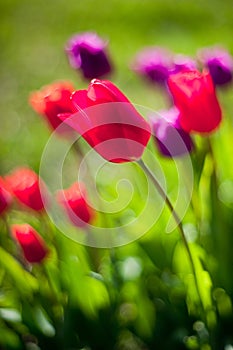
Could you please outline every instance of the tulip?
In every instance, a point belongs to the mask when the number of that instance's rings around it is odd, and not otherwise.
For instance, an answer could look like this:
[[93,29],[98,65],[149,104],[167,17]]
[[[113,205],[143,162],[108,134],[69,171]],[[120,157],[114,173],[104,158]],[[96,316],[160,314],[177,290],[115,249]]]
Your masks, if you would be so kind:
[[193,148],[193,143],[190,135],[181,128],[179,122],[179,111],[174,107],[169,110],[165,111],[159,111],[160,118],[158,119],[153,118],[152,121],[153,134],[155,137],[156,143],[158,147],[159,152],[164,156],[169,157],[176,157],[184,155],[190,152]]
[[12,199],[12,197],[3,179],[0,176],[0,215],[4,213],[9,207],[11,203]]
[[209,48],[203,49],[199,51],[198,56],[200,60],[208,69],[215,85],[225,85],[231,82],[233,77],[233,59],[231,55],[230,55],[228,51],[221,48],[215,47],[211,48]]
[[41,263],[48,253],[48,249],[44,241],[37,231],[32,227],[28,224],[14,224],[16,225],[12,225],[11,229],[12,235],[13,237],[20,246],[22,248],[23,254],[26,260],[30,263]]
[[87,196],[85,188],[83,184],[76,182],[70,187],[64,190],[58,191],[57,198],[58,202],[64,209],[66,213],[70,220],[75,226],[82,227],[91,222],[95,216],[94,210],[88,205],[87,200]]
[[45,86],[40,90],[32,93],[29,98],[29,102],[31,106],[36,112],[44,117],[47,121],[52,129],[53,131],[61,124],[61,120],[57,116],[58,114],[63,113],[71,113],[72,109],[70,98],[71,94],[75,89],[71,83],[66,81],[59,82],[55,82],[49,85]]
[[173,68],[170,70],[169,75],[177,73],[184,71],[191,70],[195,70],[197,67],[197,65],[195,61],[191,58],[190,57],[178,54],[173,57]]
[[77,131],[101,156],[109,161],[117,163],[133,161],[140,158],[150,138],[150,126],[136,110],[126,97],[114,84],[109,81],[105,81],[94,79],[91,82],[87,90],[79,90],[72,94],[71,98],[74,108],[78,112],[70,118],[66,115],[60,115],[60,118],[64,120],[67,124]]
[[84,78],[88,79],[98,78],[102,77],[107,74],[111,71],[111,66],[106,50],[107,42],[101,39],[96,33],[92,32],[85,32],[71,37],[67,44],[66,48],[66,52],[71,66],[76,69],[81,70]]
[[132,67],[134,71],[141,75],[145,77],[150,81],[154,83],[161,84],[165,84],[168,78],[170,70],[173,68],[172,60],[172,56],[170,52],[164,48],[156,47],[148,47],[139,52],[135,59]]
[[43,201],[42,194],[44,198],[45,192],[45,187],[43,184],[43,188],[40,188],[39,179],[38,175],[34,171],[29,168],[17,168],[9,175],[5,179],[8,186],[11,191],[20,202],[31,209],[36,211],[40,211],[44,209],[44,205]]
[[170,76],[168,80],[168,86],[172,95],[175,105],[179,111],[179,121],[180,125],[186,132],[209,133],[216,129],[219,125],[221,121],[222,115],[220,106],[216,96],[214,85],[209,72],[205,71],[202,73],[196,70],[192,70],[178,73]]

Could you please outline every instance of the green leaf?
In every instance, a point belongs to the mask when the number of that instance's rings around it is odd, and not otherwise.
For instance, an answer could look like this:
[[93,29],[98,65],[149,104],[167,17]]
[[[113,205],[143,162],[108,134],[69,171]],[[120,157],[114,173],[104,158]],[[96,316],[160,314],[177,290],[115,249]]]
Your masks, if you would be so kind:
[[0,248],[0,254],[1,258],[0,260],[0,264],[5,270],[11,279],[13,280],[15,288],[20,291],[21,294],[26,296],[31,294],[37,290],[38,290],[38,281],[17,262],[13,256],[12,256],[1,247]]
[[1,344],[4,348],[6,345],[6,349],[21,349],[21,343],[18,335],[11,329],[7,327],[6,327],[4,323],[0,321],[0,331],[1,329],[0,338],[0,346]]
[[[206,252],[198,245],[193,243],[189,245],[193,260],[196,275],[196,282],[192,272],[191,265],[186,251],[184,246],[182,242],[179,242],[175,250],[173,259],[174,263],[174,267],[176,271],[184,282],[186,286],[187,290],[187,304],[190,314],[199,314],[200,310],[200,303],[201,303],[206,316],[207,324],[208,322],[209,327],[214,327],[216,323],[216,317],[214,305],[213,306],[212,289],[213,285],[211,277],[208,271],[204,269],[202,262],[206,262],[207,258]],[[197,281],[198,292],[197,292],[196,283]]]
[[108,293],[106,288],[102,281],[96,279],[91,277],[85,276],[82,280],[78,287],[76,291],[76,301],[80,307],[86,315],[92,318],[97,316],[98,310],[108,307],[110,303]]
[[225,317],[231,316],[233,311],[231,298],[229,296],[224,289],[220,288],[218,288],[214,290],[213,295],[216,302],[218,311],[220,315],[220,316]]
[[43,334],[48,337],[53,337],[55,334],[55,330],[51,322],[50,321],[48,316],[46,312],[42,307],[38,306],[34,308],[33,312],[35,323],[38,328],[42,333]]
[[14,309],[5,308],[1,308],[0,311],[0,316],[3,320],[11,322],[21,322],[21,315],[18,310]]

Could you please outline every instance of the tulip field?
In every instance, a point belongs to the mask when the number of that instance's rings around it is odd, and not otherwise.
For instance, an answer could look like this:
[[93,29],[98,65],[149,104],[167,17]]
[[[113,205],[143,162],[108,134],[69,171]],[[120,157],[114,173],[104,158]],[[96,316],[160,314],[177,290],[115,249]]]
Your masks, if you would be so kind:
[[110,0],[61,1],[51,2],[20,0],[11,0],[0,5],[1,74],[0,191],[0,350],[183,350],[233,350],[233,168],[231,163],[233,146],[233,41],[232,36],[233,2],[180,0],[175,3],[169,0]]

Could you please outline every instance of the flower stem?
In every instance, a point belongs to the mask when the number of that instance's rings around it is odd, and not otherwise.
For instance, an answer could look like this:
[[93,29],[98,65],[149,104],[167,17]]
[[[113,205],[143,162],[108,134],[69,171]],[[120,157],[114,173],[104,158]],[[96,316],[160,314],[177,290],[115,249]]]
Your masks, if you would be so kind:
[[149,168],[143,161],[142,159],[141,159],[137,161],[137,162],[143,170],[144,170],[151,180],[159,194],[164,199],[167,206],[171,212],[179,230],[180,234],[190,262],[191,267],[195,282],[197,293],[199,297],[200,301],[202,301],[198,285],[198,282],[195,267],[194,261],[184,232],[181,220],[178,215],[178,214],[174,208],[169,198],[155,176]]

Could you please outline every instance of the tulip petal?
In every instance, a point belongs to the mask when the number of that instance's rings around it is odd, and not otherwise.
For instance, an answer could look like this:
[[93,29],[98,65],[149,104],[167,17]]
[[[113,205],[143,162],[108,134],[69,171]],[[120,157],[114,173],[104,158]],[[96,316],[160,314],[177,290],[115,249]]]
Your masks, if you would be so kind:
[[87,94],[87,90],[79,90],[74,92],[73,92],[71,96],[71,101],[73,105],[73,112],[75,112],[79,111],[88,107]]
[[168,85],[174,100],[174,103],[180,112],[179,122],[182,128],[187,132],[209,133],[215,130],[219,125],[222,118],[221,109],[216,96],[212,79],[208,71],[201,73],[197,70],[193,70],[171,75],[168,80]]
[[111,82],[95,79],[90,82],[88,90],[81,90],[73,93],[71,99],[77,112],[71,116],[65,115],[59,115],[59,117],[75,130],[104,158],[112,162],[124,162],[133,161],[140,158],[149,140],[151,134],[149,125],[137,111],[124,94]]
[[92,104],[97,103],[97,104],[101,103],[114,102],[125,102],[129,103],[129,101],[123,93],[112,83],[110,81],[104,80],[93,79],[90,84],[88,89],[88,93],[87,95],[90,100],[91,100]]

